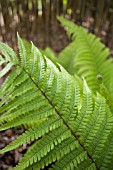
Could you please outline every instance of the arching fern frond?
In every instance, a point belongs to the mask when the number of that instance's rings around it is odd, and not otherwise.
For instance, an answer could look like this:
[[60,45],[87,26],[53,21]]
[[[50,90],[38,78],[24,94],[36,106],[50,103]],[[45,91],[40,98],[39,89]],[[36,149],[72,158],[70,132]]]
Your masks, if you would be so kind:
[[1,107],[0,110],[1,115],[0,120],[1,125],[0,130],[4,130],[21,125],[29,125],[27,130],[14,141],[4,148],[0,150],[0,154],[16,148],[29,141],[35,141],[14,169],[17,170],[22,170],[43,169],[48,166],[52,169],[60,170],[61,169],[80,169],[78,170],[87,169],[109,169],[112,167],[113,147],[113,116],[108,105],[105,98],[99,94],[94,96],[84,78],[82,86],[83,94],[80,86],[79,79],[72,76],[59,64],[55,64],[49,59],[41,54],[39,50],[31,42],[31,48],[28,50],[23,40],[18,35],[19,52],[21,57],[20,62],[15,63],[11,60],[10,62],[14,63],[14,70],[7,77],[0,90],[0,94],[2,99],[0,102]]
[[[58,17],[58,19],[61,23],[64,27],[65,26],[69,35],[72,35],[73,40],[72,45],[73,43],[73,47],[71,44],[65,49],[60,53],[62,54],[61,56],[62,60],[64,57],[64,62],[68,60],[72,60],[72,59],[73,54],[69,53],[74,50],[74,61],[69,66],[68,64],[66,68],[70,73],[74,73],[68,68],[72,68],[74,72],[75,69],[77,74],[80,76],[84,76],[90,88],[94,91],[98,90],[98,84],[95,77],[100,74],[103,78],[103,82],[107,89],[110,95],[111,94],[113,97],[113,87],[112,89],[113,83],[113,78],[112,74],[113,70],[113,59],[108,59],[110,52],[108,48],[107,49],[103,43],[102,45],[100,38],[98,38],[94,35],[90,33],[87,32],[84,28],[73,23],[61,17]],[[66,51],[67,55],[65,55],[65,51]]]

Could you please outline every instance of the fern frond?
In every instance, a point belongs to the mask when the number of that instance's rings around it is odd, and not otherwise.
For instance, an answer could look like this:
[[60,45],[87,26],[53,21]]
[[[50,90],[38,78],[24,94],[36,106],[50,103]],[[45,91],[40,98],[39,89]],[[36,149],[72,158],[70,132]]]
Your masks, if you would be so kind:
[[1,113],[0,120],[1,125],[0,130],[4,130],[16,126],[33,124],[25,132],[14,141],[0,151],[1,154],[16,148],[25,143],[31,141],[35,141],[31,147],[20,161],[18,165],[14,168],[15,170],[34,169],[42,169],[49,165],[51,169],[102,169],[111,168],[112,164],[113,150],[113,115],[110,110],[109,106],[104,96],[102,96],[98,93],[94,95],[84,79],[82,84],[79,79],[71,75],[59,64],[55,64],[49,59],[41,54],[39,50],[31,42],[30,54],[27,53],[27,47],[21,38],[18,37],[21,60],[19,63],[15,64],[15,67],[11,74],[7,77],[1,88],[0,93],[3,99],[0,102],[1,107],[0,110]]
[[[73,72],[76,67],[77,74],[81,76],[84,76],[90,88],[95,91],[98,90],[98,85],[95,77],[100,74],[101,75],[103,76],[103,82],[105,85],[109,93],[113,95],[113,87],[112,89],[113,83],[113,78],[112,74],[113,70],[112,63],[113,63],[113,59],[107,59],[110,54],[110,53],[109,49],[105,47],[105,45],[101,43],[100,38],[98,38],[94,35],[90,33],[86,33],[88,32],[83,28],[80,25],[80,27],[69,21],[61,17],[58,17],[58,19],[62,24],[62,25],[66,27],[69,34],[73,34],[73,43],[74,47],[70,45],[67,47],[67,51],[73,51],[74,48],[75,54],[75,58],[73,63],[71,65],[70,63],[70,68],[73,68]],[[62,57],[64,58],[64,62],[66,60],[72,59],[69,57],[72,57],[71,52],[70,55],[69,55]],[[65,59],[65,58],[69,58],[67,59]]]

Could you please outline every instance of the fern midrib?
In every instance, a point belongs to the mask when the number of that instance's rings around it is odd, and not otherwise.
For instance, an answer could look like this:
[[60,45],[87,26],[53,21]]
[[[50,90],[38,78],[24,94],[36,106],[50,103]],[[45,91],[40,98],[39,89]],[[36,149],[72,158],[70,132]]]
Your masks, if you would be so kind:
[[31,80],[41,93],[47,100],[51,106],[55,109],[55,111],[57,114],[62,120],[65,126],[69,129],[71,133],[74,137],[79,143],[81,147],[82,147],[85,152],[86,150],[87,155],[95,165],[97,170],[99,170],[99,169],[96,164],[92,157],[91,156],[87,151],[83,144],[80,143],[82,142],[80,142],[78,137],[76,136],[75,132],[71,129],[63,118],[59,113],[57,109],[56,109],[52,103],[46,95],[35,82],[25,69],[26,68],[24,68],[20,65],[19,65],[23,70],[27,75],[28,73],[28,75]]

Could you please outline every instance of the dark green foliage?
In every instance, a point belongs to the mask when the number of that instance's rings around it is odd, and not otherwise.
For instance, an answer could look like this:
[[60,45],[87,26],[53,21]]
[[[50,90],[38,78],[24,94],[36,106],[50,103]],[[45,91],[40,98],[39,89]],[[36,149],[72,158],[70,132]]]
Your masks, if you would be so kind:
[[[24,41],[18,36],[18,42],[20,58],[15,54],[12,49],[5,44],[0,43],[0,50],[3,54],[0,59],[0,63],[6,63],[6,66],[1,70],[0,74],[2,78],[14,65],[14,68],[4,82],[0,90],[0,96],[2,100],[0,102],[0,111],[1,115],[0,117],[1,131],[18,126],[24,125],[28,127],[27,130],[14,141],[0,151],[0,155],[14,149],[29,141],[35,141],[14,169],[17,170],[38,170],[43,169],[49,165],[49,169],[60,170],[70,170],[74,169],[83,170],[94,170],[98,169],[103,170],[112,170],[113,164],[113,119],[112,108],[113,88],[112,90],[113,83],[111,73],[113,68],[111,59],[107,59],[109,52],[97,37],[91,34],[88,34],[84,29],[69,22],[62,18],[58,18],[68,29],[68,33],[73,35],[73,42],[60,53],[57,59],[55,59],[54,54],[50,49],[45,51],[48,56],[51,52],[49,59],[41,53],[32,43],[30,44]],[[55,60],[62,64],[65,68],[65,69],[59,64]]]

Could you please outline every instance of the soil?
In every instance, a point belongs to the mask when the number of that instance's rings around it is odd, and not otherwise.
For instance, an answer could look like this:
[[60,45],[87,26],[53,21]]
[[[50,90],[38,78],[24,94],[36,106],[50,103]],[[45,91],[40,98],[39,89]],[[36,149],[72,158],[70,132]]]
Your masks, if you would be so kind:
[[[7,169],[12,167],[16,165],[26,151],[29,145],[30,144],[24,144],[24,145],[20,147],[15,150],[10,151],[10,152],[5,153],[1,155],[0,156],[0,170],[7,170]],[[0,133],[0,149],[4,148],[7,145],[18,137],[24,130],[22,129],[18,129],[14,128],[16,129],[11,129],[1,132]]]

